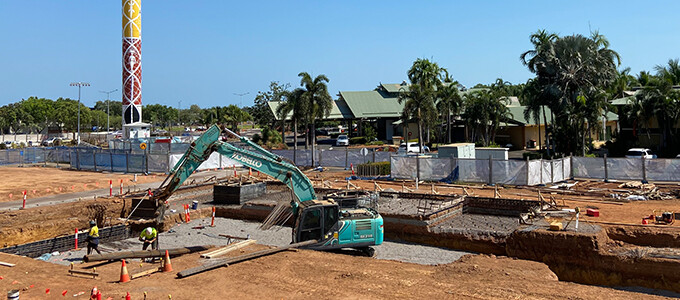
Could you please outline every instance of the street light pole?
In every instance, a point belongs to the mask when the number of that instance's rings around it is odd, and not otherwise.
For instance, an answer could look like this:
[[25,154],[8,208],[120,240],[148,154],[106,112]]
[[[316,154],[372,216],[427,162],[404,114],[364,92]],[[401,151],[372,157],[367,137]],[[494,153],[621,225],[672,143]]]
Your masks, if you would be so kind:
[[232,93],[235,95],[240,96],[240,107],[243,108],[242,98],[244,95],[248,95],[250,93],[248,92],[244,93]]
[[110,116],[109,107],[110,100],[109,100],[111,92],[112,93],[118,91],[118,89],[115,89],[111,91],[100,91],[100,93],[103,93],[107,94],[107,131],[106,129],[107,134],[108,134],[110,127],[109,120]]
[[90,84],[85,82],[73,82],[69,85],[72,86],[77,86],[78,88],[78,105],[77,126],[77,145],[80,145],[81,140],[80,133],[80,109],[81,87],[86,86],[86,87],[91,85]]

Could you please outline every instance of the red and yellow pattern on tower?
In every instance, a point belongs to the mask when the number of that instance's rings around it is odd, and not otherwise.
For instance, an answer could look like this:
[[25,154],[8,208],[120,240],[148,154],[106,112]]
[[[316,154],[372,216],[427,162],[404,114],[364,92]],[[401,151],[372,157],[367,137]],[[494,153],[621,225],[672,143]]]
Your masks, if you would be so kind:
[[142,97],[141,90],[142,84],[141,55],[141,0],[122,0],[122,25],[123,33],[122,44],[123,58],[122,87],[123,125],[128,124],[141,122],[142,118]]

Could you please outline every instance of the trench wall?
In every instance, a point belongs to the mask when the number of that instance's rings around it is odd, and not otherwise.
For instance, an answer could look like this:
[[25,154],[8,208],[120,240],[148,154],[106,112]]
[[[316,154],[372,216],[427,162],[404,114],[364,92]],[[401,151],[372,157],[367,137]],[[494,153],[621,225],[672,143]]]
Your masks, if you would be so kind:
[[[37,257],[45,253],[49,253],[57,251],[65,251],[73,249],[75,242],[75,234],[70,234],[72,235],[61,236],[25,244],[8,247],[0,249],[0,252],[30,257],[33,258]],[[109,227],[100,228],[99,232],[100,236],[100,243],[104,242],[121,240],[129,238],[133,232],[125,225],[117,225]],[[87,232],[81,232],[79,235],[79,247],[86,247],[87,245],[86,241]]]

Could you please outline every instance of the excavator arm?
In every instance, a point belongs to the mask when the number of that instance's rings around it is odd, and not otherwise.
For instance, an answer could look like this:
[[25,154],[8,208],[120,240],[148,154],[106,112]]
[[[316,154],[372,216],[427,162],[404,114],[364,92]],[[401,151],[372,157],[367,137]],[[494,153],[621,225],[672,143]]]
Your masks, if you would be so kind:
[[195,170],[215,152],[222,154],[237,162],[275,178],[291,188],[297,199],[292,199],[291,204],[295,213],[301,202],[317,199],[312,183],[297,167],[285,161],[280,157],[268,151],[244,137],[227,130],[231,134],[237,137],[246,144],[252,147],[254,151],[245,150],[225,142],[220,141],[221,130],[217,125],[213,125],[206,132],[193,142],[187,151],[173,168],[167,178],[161,185],[158,192],[154,197],[157,203],[167,200]]

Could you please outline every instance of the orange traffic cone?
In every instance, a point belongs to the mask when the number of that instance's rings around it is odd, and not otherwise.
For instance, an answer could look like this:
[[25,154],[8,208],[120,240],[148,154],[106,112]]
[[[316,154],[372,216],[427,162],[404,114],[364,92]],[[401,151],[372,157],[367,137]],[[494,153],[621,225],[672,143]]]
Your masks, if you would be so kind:
[[102,300],[102,296],[101,291],[98,291],[96,297],[97,300]]
[[247,175],[252,176],[252,168],[249,167],[249,174]]
[[125,297],[125,300],[131,300],[131,296],[129,292],[128,291]]
[[165,250],[165,256],[163,260],[163,268],[162,272],[171,272],[172,270],[172,268],[170,258],[168,252],[168,250]]
[[122,262],[121,273],[119,282],[122,283],[128,282],[130,281],[130,277],[128,272],[127,269],[125,260],[122,260]]

